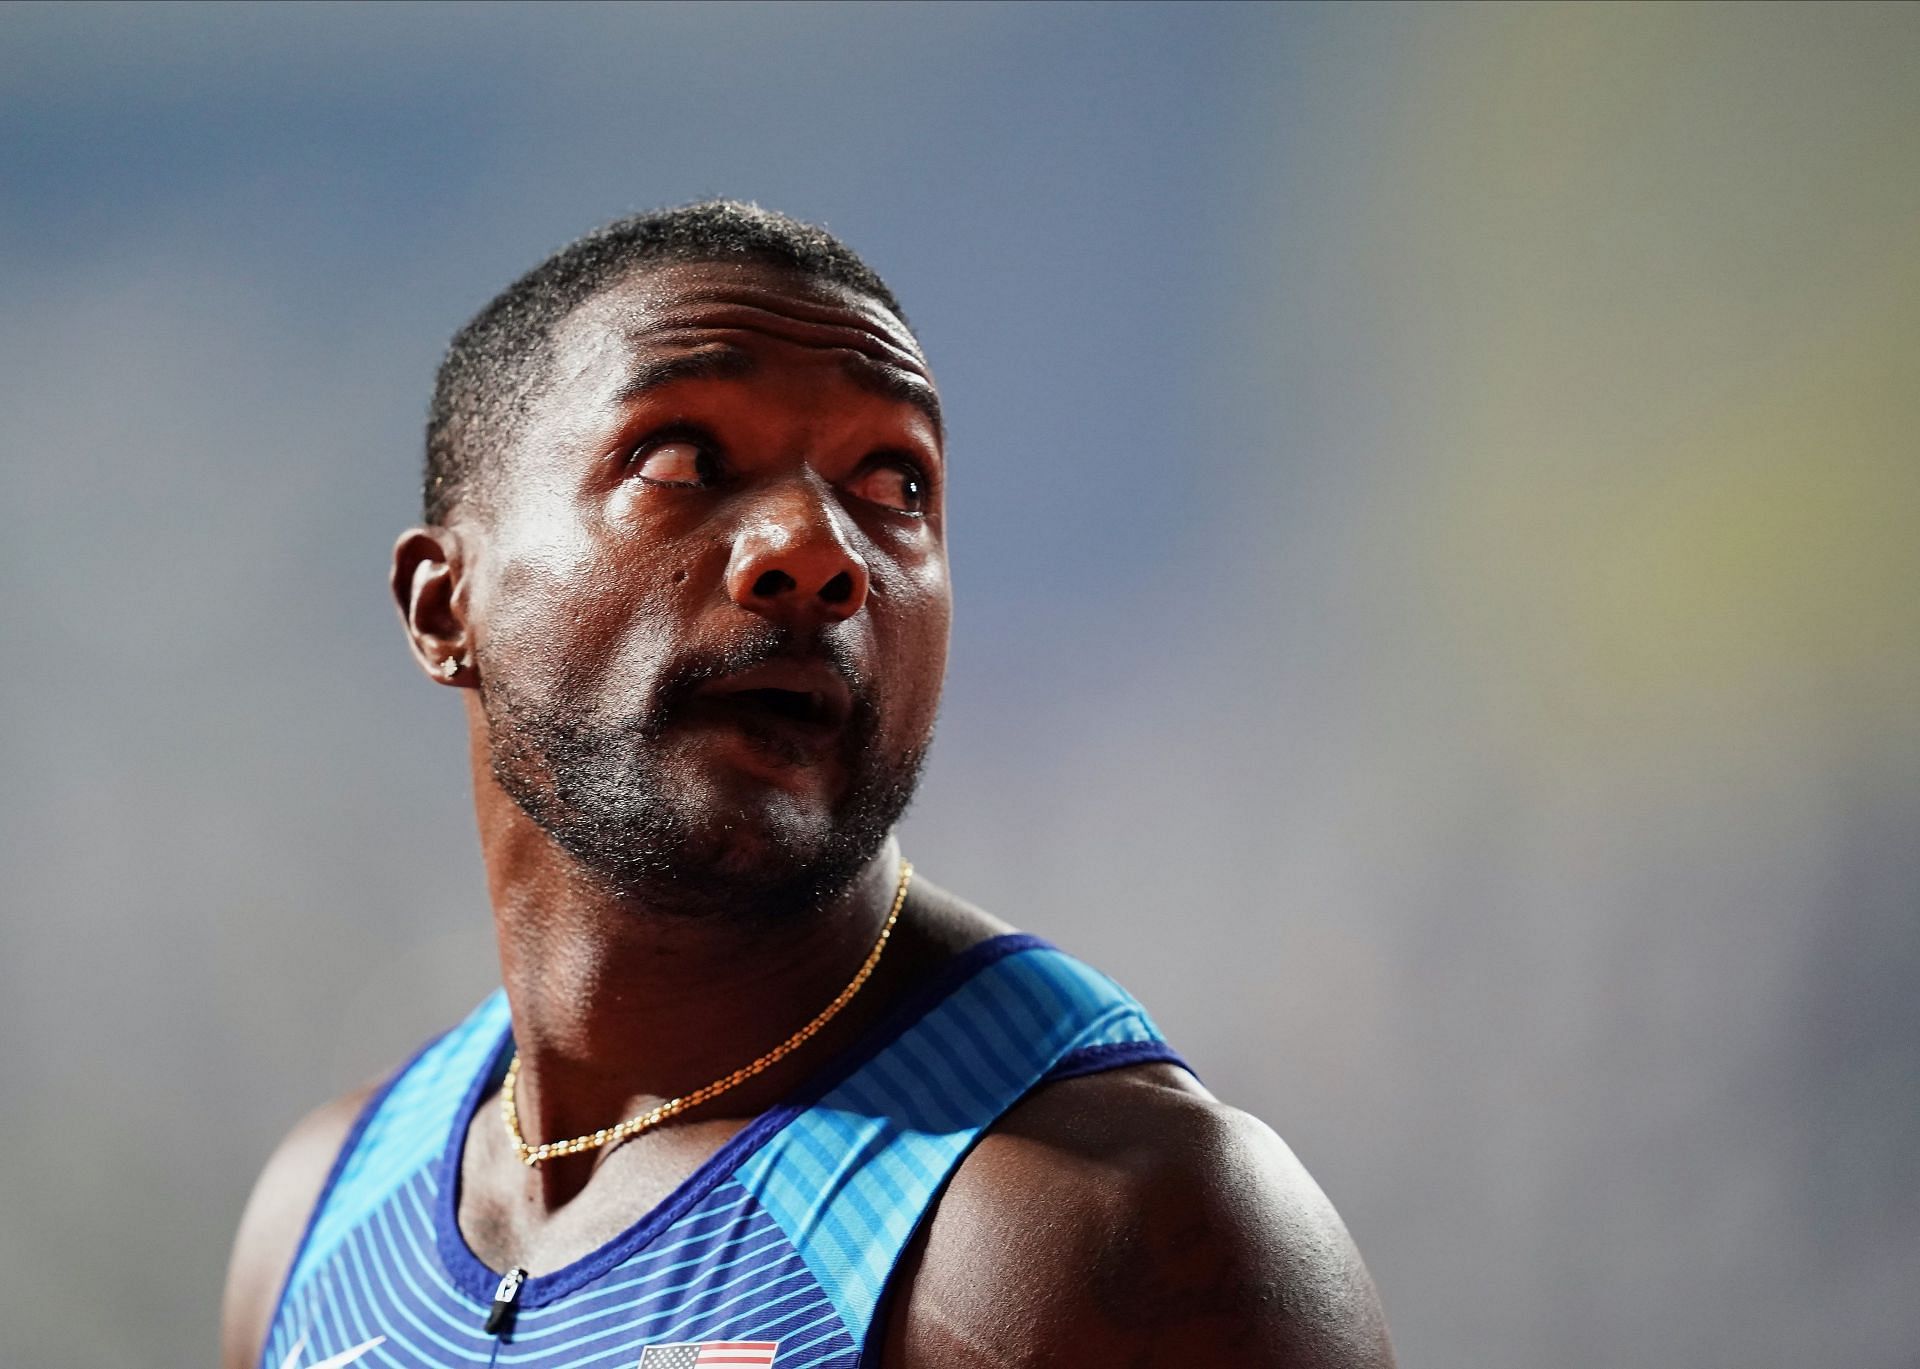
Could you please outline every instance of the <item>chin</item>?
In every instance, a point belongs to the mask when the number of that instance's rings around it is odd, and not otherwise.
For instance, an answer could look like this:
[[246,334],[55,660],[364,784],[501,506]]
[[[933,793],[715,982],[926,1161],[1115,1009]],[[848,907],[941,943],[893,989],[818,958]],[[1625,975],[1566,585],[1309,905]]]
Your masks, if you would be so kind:
[[549,833],[593,875],[647,909],[683,916],[759,919],[793,916],[818,907],[845,889],[877,852],[886,836],[835,828],[828,813],[792,811],[806,805],[771,803],[754,808],[729,807],[703,813],[680,811],[668,825],[652,819],[636,828],[613,824],[595,827],[589,838],[579,831]]
[[883,846],[916,786],[923,749],[892,757],[870,746],[848,745],[840,754],[782,755],[779,749],[703,727],[651,744],[627,731],[536,723],[497,727],[492,736],[493,776],[511,798],[588,877],[646,909],[681,915],[754,918],[791,916],[822,905],[841,893]]

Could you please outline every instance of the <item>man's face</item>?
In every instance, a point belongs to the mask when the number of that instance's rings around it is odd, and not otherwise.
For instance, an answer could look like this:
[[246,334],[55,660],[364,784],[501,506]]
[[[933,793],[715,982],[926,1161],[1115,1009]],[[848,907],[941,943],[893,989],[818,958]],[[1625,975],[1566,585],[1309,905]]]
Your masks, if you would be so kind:
[[934,727],[951,611],[943,525],[943,450],[929,369],[910,333],[885,307],[855,292],[761,265],[688,263],[638,273],[591,298],[559,330],[551,373],[480,512],[466,574],[467,612],[494,779],[560,846],[614,887],[671,907],[787,907],[835,891],[873,856],[905,806]]

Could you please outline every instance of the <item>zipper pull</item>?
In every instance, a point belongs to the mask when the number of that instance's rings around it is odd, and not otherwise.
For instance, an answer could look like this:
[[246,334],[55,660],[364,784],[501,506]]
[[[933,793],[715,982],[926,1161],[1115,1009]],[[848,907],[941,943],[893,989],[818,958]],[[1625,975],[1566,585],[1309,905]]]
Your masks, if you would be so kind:
[[509,1327],[513,1317],[515,1300],[528,1273],[524,1268],[515,1267],[508,1270],[498,1284],[484,1328],[487,1334],[499,1336]]

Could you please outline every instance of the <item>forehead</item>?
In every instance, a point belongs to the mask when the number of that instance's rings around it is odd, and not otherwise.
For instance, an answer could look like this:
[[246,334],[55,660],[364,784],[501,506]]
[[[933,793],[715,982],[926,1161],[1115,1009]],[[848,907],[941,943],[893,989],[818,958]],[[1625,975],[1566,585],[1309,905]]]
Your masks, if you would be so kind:
[[856,289],[769,264],[750,262],[676,262],[636,270],[600,290],[568,316],[553,338],[555,378],[563,385],[583,381],[631,386],[638,381],[671,379],[680,374],[743,372],[764,357],[782,363],[838,366],[864,385],[927,408],[937,419],[937,396],[930,367],[916,339],[899,318],[878,301]]

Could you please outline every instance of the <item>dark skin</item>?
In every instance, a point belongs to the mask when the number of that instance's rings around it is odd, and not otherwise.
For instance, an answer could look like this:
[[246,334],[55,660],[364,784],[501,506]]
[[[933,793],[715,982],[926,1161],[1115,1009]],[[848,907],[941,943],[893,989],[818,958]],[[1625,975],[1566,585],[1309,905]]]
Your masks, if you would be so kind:
[[[532,1140],[565,1138],[604,1126],[718,1078],[784,1038],[834,996],[868,953],[894,895],[899,855],[890,837],[824,905],[784,917],[705,916],[608,880],[559,845],[496,780],[481,689],[487,672],[533,702],[566,697],[610,713],[633,710],[680,652],[721,650],[773,624],[799,645],[780,687],[832,691],[805,644],[828,640],[873,691],[872,747],[899,763],[929,737],[941,687],[951,606],[944,538],[944,445],[929,368],[907,328],[875,300],[762,265],[683,262],[626,277],[585,303],[559,331],[552,374],[496,478],[443,527],[410,529],[396,544],[391,582],[415,655],[432,680],[466,692],[473,786],[505,983],[522,1060],[517,1105]],[[1338,1217],[1277,1137],[1170,1065],[1143,1065],[1040,1087],[1005,1114],[961,1164],[907,1254],[884,1309],[884,1364],[914,1369],[1083,1363],[1377,1369],[1393,1360],[1372,1284]],[[917,878],[884,959],[864,990],[806,1047],[741,1087],[625,1144],[528,1168],[516,1161],[494,1107],[481,1107],[466,1135],[458,1218],[467,1242],[492,1267],[548,1272],[581,1257],[637,1220],[743,1127],[849,1044],[943,959],[1008,927]],[[723,679],[658,741],[662,771],[688,808],[716,889],[826,840],[851,780],[830,716],[810,730],[744,721]],[[225,1303],[223,1365],[256,1366],[279,1289],[326,1173],[369,1090],[360,1090],[313,1113],[285,1140],[258,1182],[237,1237]]]

